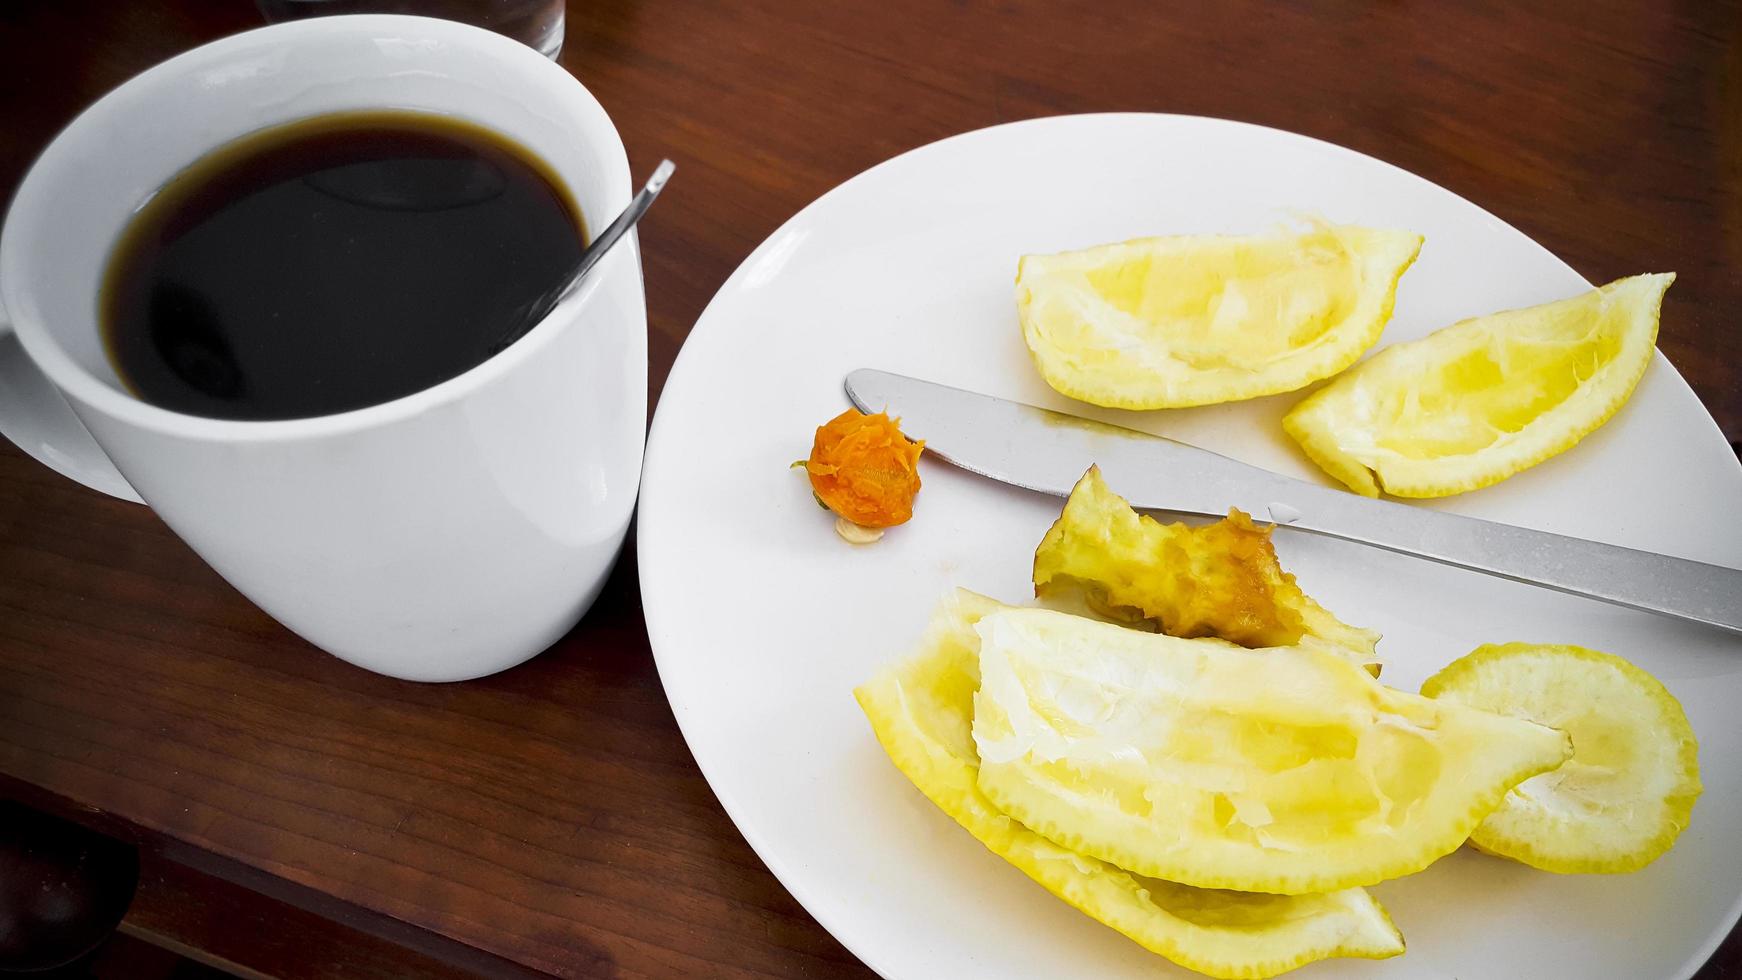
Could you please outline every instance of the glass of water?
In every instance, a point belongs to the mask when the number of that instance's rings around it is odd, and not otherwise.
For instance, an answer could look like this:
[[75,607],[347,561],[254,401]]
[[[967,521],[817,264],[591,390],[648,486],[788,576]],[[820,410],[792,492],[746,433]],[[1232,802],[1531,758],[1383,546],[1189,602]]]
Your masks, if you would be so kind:
[[257,0],[258,7],[269,22],[275,22],[338,14],[384,13],[430,16],[459,21],[492,30],[525,43],[554,60],[559,54],[564,40],[565,0]]

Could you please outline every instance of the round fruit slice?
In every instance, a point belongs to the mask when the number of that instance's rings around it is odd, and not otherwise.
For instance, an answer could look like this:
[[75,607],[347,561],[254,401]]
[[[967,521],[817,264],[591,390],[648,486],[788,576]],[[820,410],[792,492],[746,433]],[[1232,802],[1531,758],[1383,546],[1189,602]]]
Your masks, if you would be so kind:
[[1558,768],[1523,782],[1475,830],[1470,840],[1479,848],[1545,870],[1562,873],[1629,872],[1643,867],[1668,850],[1686,825],[1702,789],[1698,772],[1696,738],[1679,703],[1654,677],[1619,657],[1579,647],[1513,643],[1483,646],[1441,670],[1422,685],[1423,695],[1530,720],[1566,731],[1572,737],[1573,757]]
[[1343,370],[1376,342],[1391,315],[1398,281],[1420,250],[1422,237],[1408,232],[1321,225],[1307,232],[1249,236],[1188,236],[1149,238],[1052,255],[1024,256],[1019,263],[1016,285],[1017,307],[1024,336],[1043,379],[1061,394],[1097,405],[1130,409],[1152,409],[1211,404],[1294,390]]
[[979,619],[981,688],[975,696],[973,735],[981,762],[977,786],[1000,809],[1060,845],[1134,872],[1200,887],[1289,894],[1331,891],[1410,874],[1457,848],[1515,784],[1560,765],[1572,753],[1565,734],[1538,724],[1385,688],[1340,650],[1309,637],[1301,646],[1248,650],[1217,639],[1184,639],[1138,631],[1042,609],[1010,609]]
[[979,762],[970,732],[978,673],[976,621],[1006,607],[972,592],[960,591],[942,603],[917,655],[884,671],[854,692],[879,740],[898,768],[930,799],[986,846],[1064,901],[1175,963],[1212,976],[1227,978],[1268,977],[1329,956],[1387,958],[1404,952],[1403,939],[1382,907],[1362,888],[1299,896],[1264,895],[1201,889],[1137,876],[1054,844],[998,810],[975,786]]
[[1608,420],[1626,402],[1653,356],[1662,296],[1674,279],[1673,273],[1628,277],[1568,300],[1461,321],[1417,341],[1390,346],[1302,401],[1284,417],[1283,427],[1321,468],[1356,492],[1369,496],[1439,497],[1488,486],[1566,450]]

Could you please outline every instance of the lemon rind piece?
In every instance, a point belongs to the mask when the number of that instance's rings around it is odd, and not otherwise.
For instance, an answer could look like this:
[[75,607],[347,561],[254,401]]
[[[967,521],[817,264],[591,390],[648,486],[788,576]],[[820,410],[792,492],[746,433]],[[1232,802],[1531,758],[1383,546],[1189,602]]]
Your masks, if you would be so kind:
[[[1694,807],[1703,789],[1699,773],[1697,741],[1678,700],[1654,676],[1623,658],[1583,647],[1515,642],[1483,645],[1423,681],[1422,695],[1432,698],[1462,699],[1480,673],[1519,656],[1538,654],[1566,657],[1576,663],[1613,669],[1633,685],[1660,713],[1654,721],[1677,739],[1675,783],[1663,798],[1653,831],[1639,836],[1632,850],[1617,851],[1580,846],[1579,836],[1562,825],[1548,825],[1526,802],[1511,794],[1472,834],[1470,843],[1479,850],[1550,872],[1566,874],[1618,874],[1640,870],[1668,851],[1689,824]],[[1578,744],[1575,737],[1573,758],[1577,760]],[[1524,712],[1531,706],[1516,706]]]
[[[1310,640],[1297,647],[1248,650],[1212,638],[1186,639],[1143,633],[1042,609],[1010,609],[980,620],[982,685],[976,696],[974,735],[982,762],[977,786],[1001,810],[1063,847],[1142,875],[1205,888],[1289,895],[1337,891],[1414,873],[1456,850],[1515,784],[1559,766],[1572,752],[1565,734],[1544,726],[1386,688],[1328,644]],[[1427,798],[1408,803],[1405,828],[1376,826],[1301,848],[1203,830],[1192,815],[1214,792],[1171,780],[1178,772],[1156,765],[1195,765],[1189,758],[1174,759],[1177,742],[1151,745],[1104,739],[1099,728],[1081,732],[1081,709],[1046,703],[1037,711],[1032,697],[1076,697],[1098,689],[1138,699],[1096,718],[1117,735],[1136,718],[1155,718],[1188,705],[1242,717],[1282,708],[1295,725],[1319,726],[1346,715],[1367,726],[1396,725],[1433,733],[1438,777]],[[1079,672],[1071,651],[1044,632],[1068,627],[1097,670],[1119,657],[1106,677],[1143,677],[1146,688],[1100,688],[1102,674]],[[1143,775],[1137,787],[1153,806],[1149,812],[1128,811],[1100,776],[1129,772],[1134,759]],[[1194,704],[1191,692],[1158,680],[1157,670],[1209,684],[1214,697]],[[1083,788],[1060,784],[1054,775],[1062,765]],[[1243,683],[1248,675],[1265,683]]]
[[[1071,252],[1021,257],[1015,284],[1019,321],[1037,371],[1050,387],[1069,398],[1104,407],[1138,410],[1190,407],[1244,400],[1296,390],[1347,369],[1378,341],[1393,313],[1399,281],[1418,256],[1424,239],[1413,232],[1320,224],[1309,232],[1268,235],[1192,235],[1143,238]],[[1353,252],[1357,270],[1362,274],[1356,308],[1311,344],[1257,370],[1234,368],[1199,369],[1168,359],[1166,369],[1138,373],[1073,364],[1074,352],[1052,341],[1045,317],[1035,315],[1036,291],[1073,292],[1069,299],[1095,318],[1117,319],[1128,316],[1074,283],[1061,287],[1050,281],[1053,266],[1097,255],[1156,248],[1186,251],[1200,246],[1250,242],[1257,244],[1290,239],[1305,241],[1328,234],[1336,237],[1343,248]],[[1367,246],[1367,251],[1350,248],[1351,239]]]
[[[1375,471],[1361,464],[1341,449],[1333,432],[1335,423],[1325,419],[1328,414],[1321,396],[1336,387],[1337,380],[1309,396],[1283,416],[1282,428],[1300,447],[1306,456],[1324,472],[1354,492],[1367,497],[1379,497],[1381,490]],[[1386,353],[1382,349],[1369,363],[1376,361]]]
[[[1302,590],[1293,574],[1284,571],[1266,534],[1261,554],[1243,556],[1214,551],[1205,532],[1179,523],[1164,524],[1138,511],[1107,485],[1097,466],[1091,466],[1073,487],[1058,517],[1036,548],[1031,575],[1037,598],[1082,593],[1099,615],[1125,623],[1149,621],[1171,635],[1215,635],[1247,646],[1280,645],[1310,634],[1333,644],[1377,675],[1379,632],[1344,623]],[[1186,607],[1197,618],[1191,623],[1170,622],[1170,613]],[[1227,520],[1240,527],[1232,511]],[[1239,518],[1251,529],[1250,517]]]
[[[1284,952],[1254,955],[1252,929],[1197,924],[1174,914],[1162,902],[1191,892],[1188,887],[1160,881],[1145,882],[1117,868],[1058,846],[995,808],[977,788],[974,757],[949,746],[918,722],[913,705],[936,691],[914,691],[909,685],[929,673],[951,670],[970,693],[978,668],[972,624],[984,615],[1007,607],[985,597],[960,589],[940,606],[917,655],[883,671],[854,692],[890,760],[923,794],[983,844],[1060,899],[1170,961],[1210,976],[1231,980],[1270,977],[1317,960],[1333,957],[1384,959],[1404,953],[1404,940],[1384,908],[1362,888],[1296,899],[1205,893],[1218,904],[1265,900],[1277,908],[1282,923],[1266,935],[1288,940],[1274,943]],[[966,739],[972,705],[964,700],[958,739]],[[1316,915],[1302,915],[1300,910],[1317,906]]]
[[[1459,321],[1419,340],[1391,345],[1301,401],[1283,417],[1283,427],[1315,464],[1356,493],[1375,498],[1382,492],[1402,498],[1435,498],[1488,487],[1570,449],[1608,421],[1626,404],[1652,361],[1660,322],[1662,297],[1675,278],[1673,272],[1626,277],[1577,296],[1539,306],[1503,311]],[[1624,334],[1623,351],[1604,369],[1610,374],[1602,385],[1583,384],[1569,397],[1537,417],[1495,449],[1487,447],[1474,453],[1415,460],[1351,445],[1372,441],[1371,431],[1353,432],[1339,416],[1342,401],[1373,396],[1359,393],[1361,384],[1390,375],[1407,384],[1421,372],[1399,369],[1434,344],[1452,349],[1505,321],[1558,305],[1592,301],[1596,297],[1617,297],[1640,306]]]

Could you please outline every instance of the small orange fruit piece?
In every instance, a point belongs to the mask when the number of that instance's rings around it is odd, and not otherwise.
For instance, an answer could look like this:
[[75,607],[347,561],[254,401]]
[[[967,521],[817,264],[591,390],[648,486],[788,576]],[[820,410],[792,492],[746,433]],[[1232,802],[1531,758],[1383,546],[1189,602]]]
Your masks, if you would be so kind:
[[902,435],[897,421],[882,413],[867,415],[852,407],[817,429],[813,449],[805,465],[813,491],[825,506],[847,520],[864,527],[879,528],[903,524],[911,518],[913,502],[921,484],[916,465],[923,449],[923,441],[911,441]]

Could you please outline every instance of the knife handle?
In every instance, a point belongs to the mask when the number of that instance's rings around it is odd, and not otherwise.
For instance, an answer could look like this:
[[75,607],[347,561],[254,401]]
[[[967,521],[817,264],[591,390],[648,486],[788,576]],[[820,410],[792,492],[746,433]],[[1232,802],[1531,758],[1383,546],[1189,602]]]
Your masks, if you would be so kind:
[[1742,634],[1742,570],[1473,518],[1312,486],[1313,493],[1292,495],[1301,505],[1302,517],[1284,525],[1639,610],[1697,622]]

